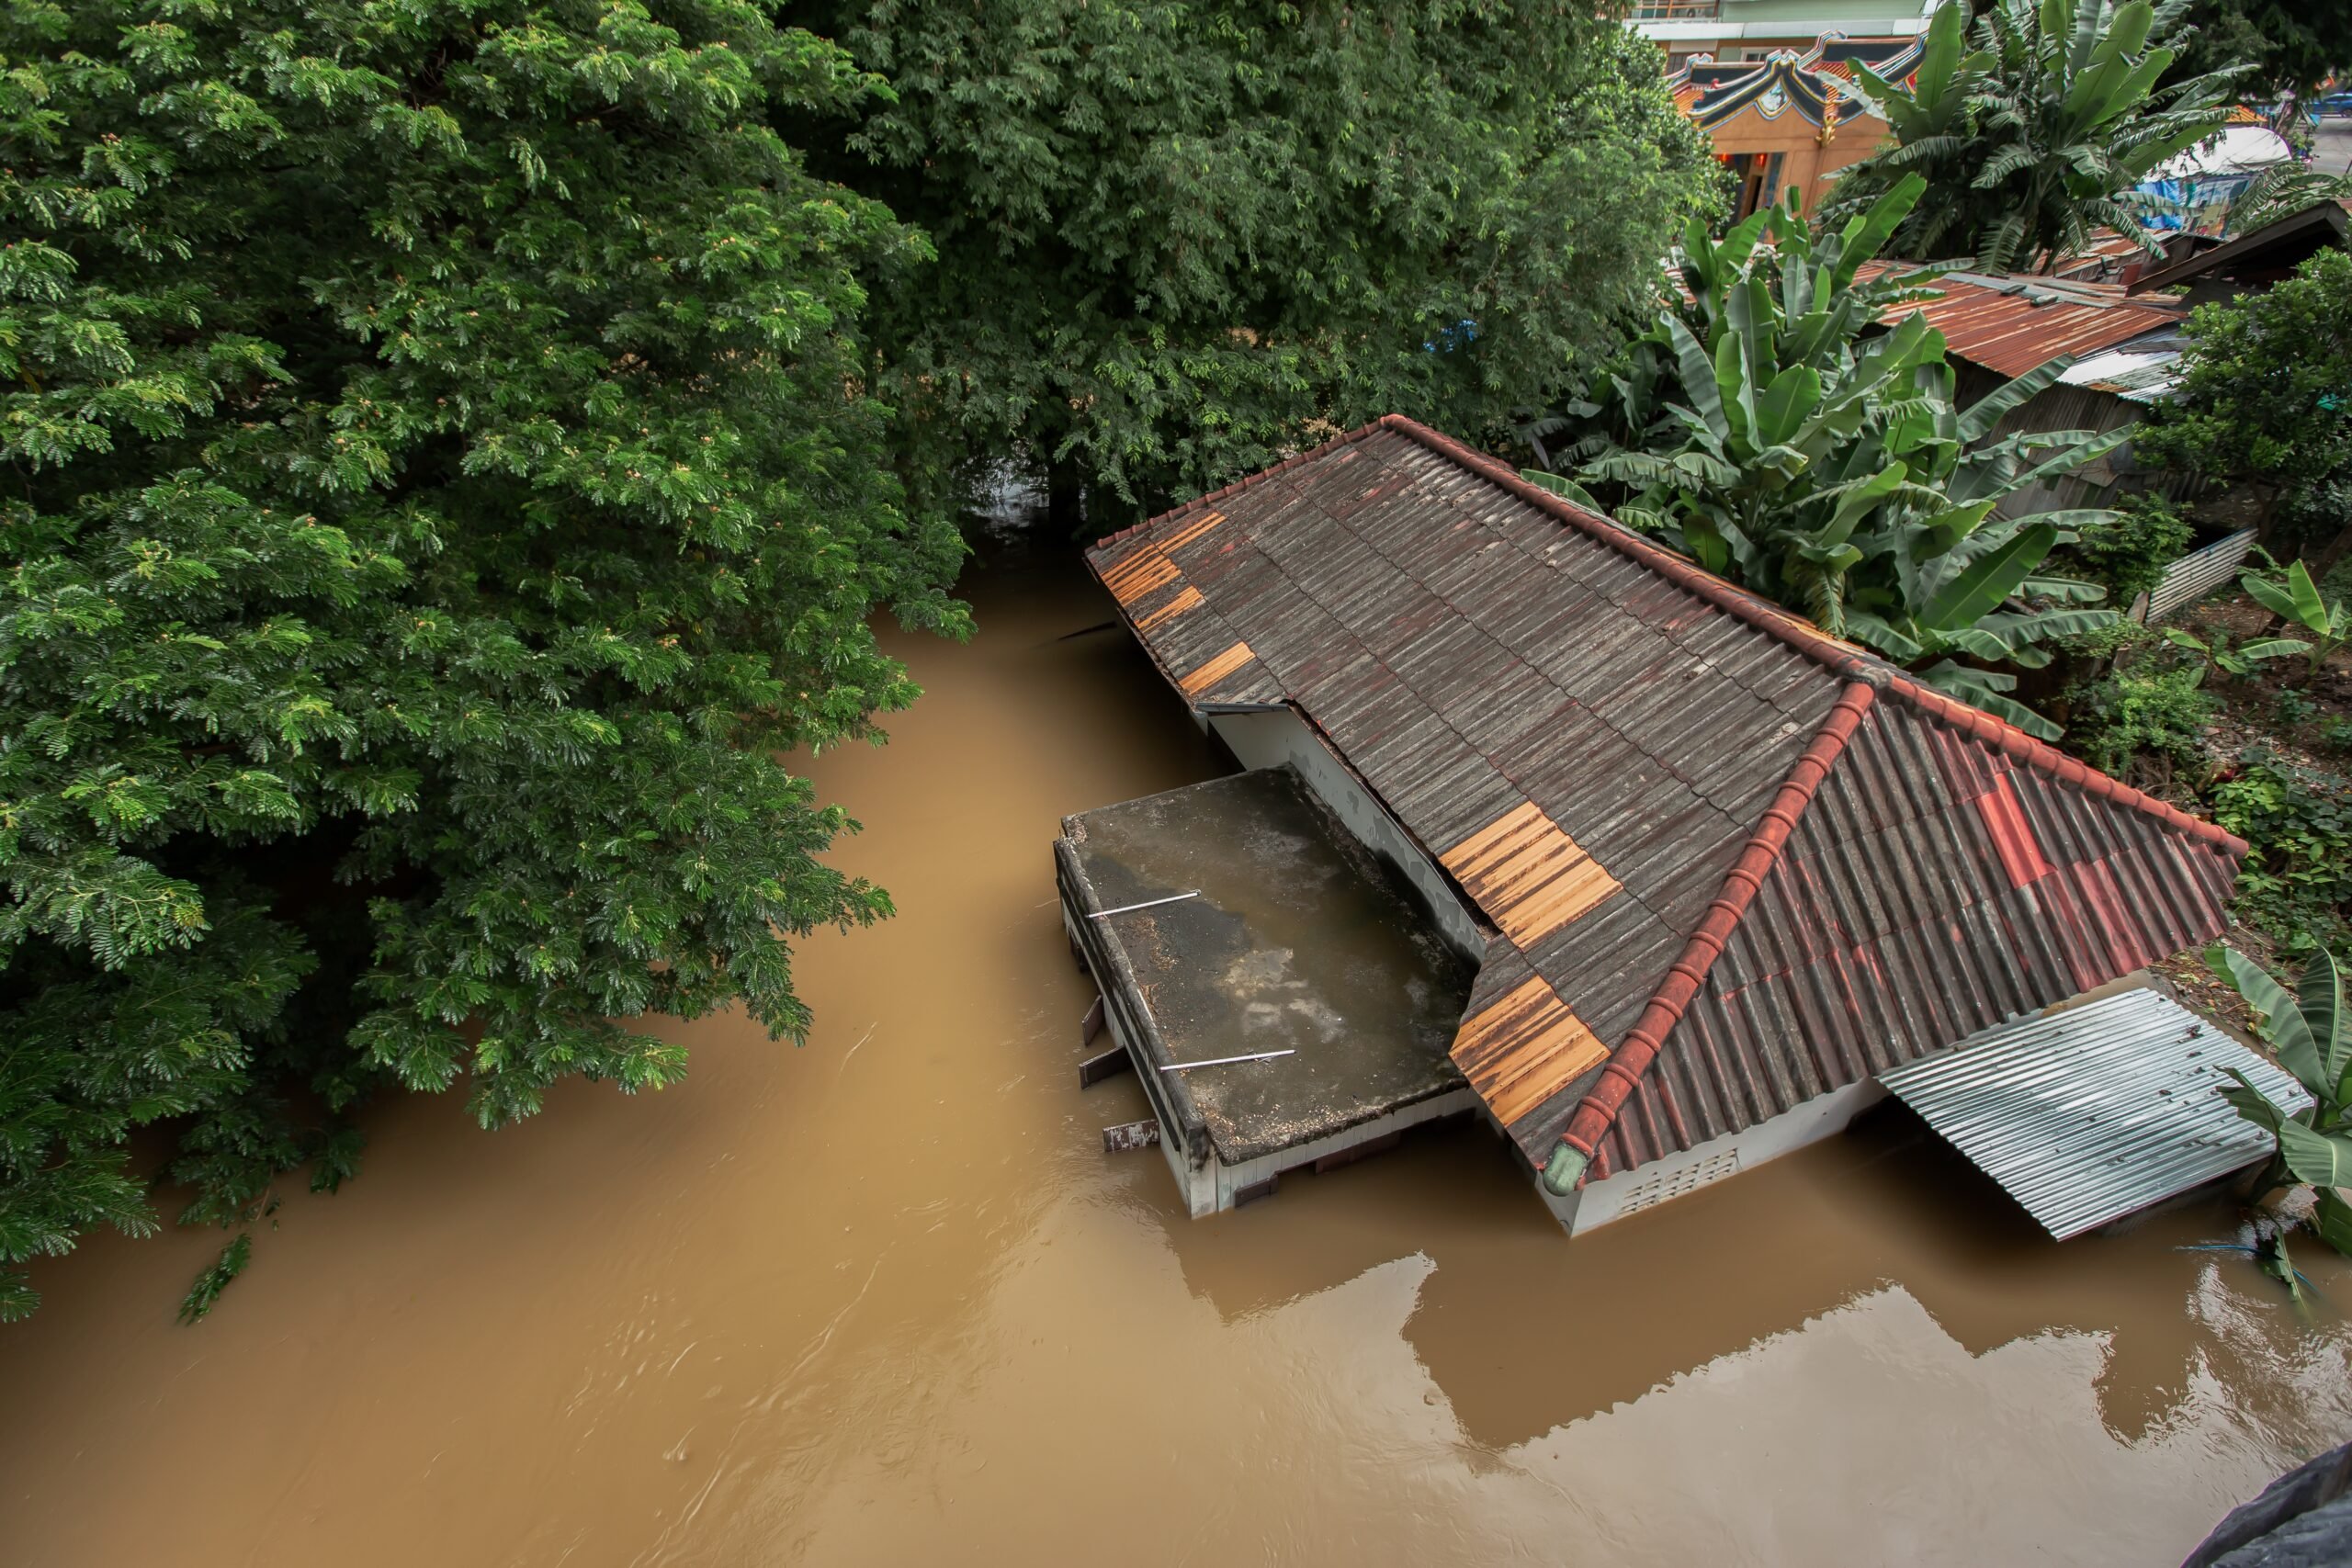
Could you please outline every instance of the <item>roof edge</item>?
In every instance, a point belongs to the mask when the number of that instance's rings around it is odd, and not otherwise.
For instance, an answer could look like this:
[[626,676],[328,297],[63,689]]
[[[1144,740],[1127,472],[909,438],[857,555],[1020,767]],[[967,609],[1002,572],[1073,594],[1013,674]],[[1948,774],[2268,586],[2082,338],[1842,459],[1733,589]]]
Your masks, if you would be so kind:
[[1877,693],[1870,682],[1851,680],[1790,771],[1713,901],[1633,1029],[1602,1066],[1600,1077],[1577,1106],[1559,1141],[1590,1159],[1701,987],[1768,875],[1776,865],[1790,836],[1872,705]]
[[2246,841],[2216,824],[2134,788],[2034,738],[1976,707],[1931,688],[1907,676],[1897,674],[1888,682],[1889,690],[1934,716],[1970,734],[2034,771],[2090,794],[2154,817],[2177,831],[2211,844],[2233,860],[2243,859],[2249,850]]
[[2324,228],[2331,230],[2339,243],[2352,232],[2352,219],[2335,200],[2327,197],[2257,229],[2237,236],[2206,251],[2147,271],[2125,286],[2127,294],[2134,297],[2190,280],[2267,244],[2287,239],[2304,229]]

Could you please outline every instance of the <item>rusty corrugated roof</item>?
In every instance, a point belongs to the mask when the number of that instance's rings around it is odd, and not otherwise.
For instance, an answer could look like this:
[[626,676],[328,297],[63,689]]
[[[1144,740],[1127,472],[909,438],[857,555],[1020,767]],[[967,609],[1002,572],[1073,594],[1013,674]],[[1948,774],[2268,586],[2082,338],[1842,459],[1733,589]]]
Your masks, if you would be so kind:
[[[1950,354],[2006,377],[2021,376],[2055,358],[2098,352],[2151,331],[2180,322],[2188,311],[2185,303],[2162,297],[2129,295],[2121,284],[2034,275],[1990,275],[1955,271],[1926,284],[1941,297],[1894,308],[1884,318],[1888,325],[1916,312],[1944,335]],[[1860,271],[1865,278],[1891,271],[1891,263],[1871,263]]]
[[1453,1056],[1531,1160],[1541,1165],[1565,1134],[1605,1174],[1738,1128],[2029,1008],[2046,1005],[2218,931],[2242,843],[1905,678],[1901,672],[1414,423],[1394,416],[1097,545],[1089,559],[1167,677],[1199,708],[1289,704],[1316,726],[1462,890],[1491,933]]
[[2152,252],[2138,237],[2111,229],[2100,228],[2083,249],[2061,257],[2051,269],[2052,276],[2069,279],[2098,279],[2130,284],[2152,261]]

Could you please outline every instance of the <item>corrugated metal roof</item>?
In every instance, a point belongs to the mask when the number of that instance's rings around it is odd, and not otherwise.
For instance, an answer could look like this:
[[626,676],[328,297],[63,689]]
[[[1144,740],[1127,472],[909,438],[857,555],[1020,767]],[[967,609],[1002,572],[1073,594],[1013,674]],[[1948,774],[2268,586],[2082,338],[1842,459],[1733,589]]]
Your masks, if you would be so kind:
[[1455,882],[1491,933],[1453,1057],[1536,1164],[1572,1129],[1600,1175],[1736,1128],[2026,1010],[2045,1006],[2218,931],[2242,845],[2222,832],[2114,783],[1592,513],[1580,511],[1414,423],[1393,416],[1096,546],[1089,558],[1166,677],[1198,708],[1288,703],[1316,726]]
[[[2006,377],[2021,376],[2057,357],[2094,354],[2158,329],[2177,325],[2187,314],[2185,303],[2162,297],[2129,295],[2120,284],[2030,275],[2005,276],[1958,272],[1944,275],[1927,285],[1941,297],[1893,309],[1883,317],[1889,326],[1916,311],[1944,335],[1951,354]],[[1868,277],[1891,270],[1891,263],[1871,263],[1861,271]]]
[[2085,356],[2060,376],[2060,384],[2088,388],[2142,404],[2154,403],[2169,396],[2178,378],[2185,341],[2177,330],[2166,328],[2119,346]]
[[2050,271],[2056,277],[2073,279],[2095,278],[2129,284],[2152,260],[2152,253],[2140,237],[2104,227],[2095,231],[2089,243],[2083,249],[2060,258]]
[[2270,1134],[2240,1118],[2218,1091],[2231,1085],[2224,1069],[2240,1070],[2281,1109],[2301,1110],[2311,1099],[2288,1074],[2157,991],[2135,988],[2071,1010],[2007,1025],[1882,1075],[1882,1081],[1965,1156],[2013,1195],[2052,1236],[2063,1240],[2236,1171],[2270,1152]]

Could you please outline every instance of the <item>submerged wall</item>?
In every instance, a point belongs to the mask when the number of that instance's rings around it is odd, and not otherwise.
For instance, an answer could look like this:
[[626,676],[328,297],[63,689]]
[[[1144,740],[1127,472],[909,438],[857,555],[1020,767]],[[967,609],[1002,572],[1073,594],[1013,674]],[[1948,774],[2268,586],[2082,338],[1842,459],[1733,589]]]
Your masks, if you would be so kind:
[[1423,847],[1397,822],[1295,709],[1211,713],[1205,716],[1209,728],[1248,769],[1292,764],[1325,806],[1361,840],[1398,869],[1418,895],[1448,942],[1475,962],[1483,958],[1487,940],[1450,880],[1430,858]]
[[1589,1184],[1562,1199],[1535,1183],[1538,1193],[1570,1235],[1579,1235],[1760,1165],[1844,1130],[1857,1114],[1886,1097],[1886,1090],[1871,1077],[1807,1100],[1776,1117],[1679,1153]]

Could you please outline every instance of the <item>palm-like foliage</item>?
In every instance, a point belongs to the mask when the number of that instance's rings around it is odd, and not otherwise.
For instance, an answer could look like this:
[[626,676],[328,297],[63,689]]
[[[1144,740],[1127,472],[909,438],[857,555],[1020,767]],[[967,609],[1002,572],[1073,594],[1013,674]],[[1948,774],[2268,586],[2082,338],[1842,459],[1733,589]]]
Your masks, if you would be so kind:
[[1894,144],[1846,170],[1827,211],[1832,222],[1851,218],[1911,175],[1926,178],[1929,193],[1894,236],[1895,254],[1917,258],[1966,258],[1991,271],[2036,265],[2085,247],[2101,227],[2140,237],[2154,251],[2141,220],[2170,205],[2136,188],[2161,164],[2222,128],[2234,73],[2215,72],[2159,90],[2156,84],[2187,40],[2187,0],[1997,0],[1969,26],[1964,6],[1946,5],[1932,19],[1921,62],[1908,84],[1887,81],[1862,66],[1855,69],[1862,90],[1888,118]]
[[2288,161],[2260,170],[2231,204],[2228,216],[2231,229],[2241,236],[2322,204],[2352,198],[2352,175],[2331,175],[2301,162]]
[[2055,362],[1960,410],[1941,335],[1915,312],[1881,334],[1877,324],[1921,293],[1932,273],[1862,273],[1917,200],[1925,182],[1914,175],[1840,230],[1815,238],[1792,205],[1756,215],[1714,243],[1693,224],[1678,256],[1690,302],[1663,309],[1658,323],[1593,379],[1586,398],[1526,429],[1533,443],[1559,442],[1549,461],[1576,477],[1529,476],[1600,509],[1588,485],[1606,492],[1608,511],[1713,570],[1809,615],[1820,626],[1916,668],[1926,681],[2046,738],[2057,728],[2010,696],[2018,677],[1993,665],[2036,667],[2049,661],[2051,638],[2093,630],[2114,620],[2098,586],[2040,574],[2050,550],[2113,518],[2107,511],[2074,511],[2006,519],[1995,513],[2003,499],[2114,447],[2127,433],[2041,432],[1987,440],[2003,416],[2052,382],[2066,362]]
[[2282,580],[2276,581],[2251,574],[2242,577],[2241,585],[2248,595],[2283,619],[2289,628],[2308,634],[2308,641],[2278,639],[2307,654],[2309,677],[2316,679],[2329,657],[2352,638],[2352,601],[2326,601],[2304,561],[2292,562]]
[[2292,1112],[2270,1101],[2245,1076],[2231,1070],[2236,1087],[2222,1091],[2241,1116],[2267,1129],[2277,1141],[2276,1156],[2262,1184],[2267,1188],[2299,1180],[2316,1190],[2315,1228],[2338,1251],[2352,1255],[2352,1206],[2341,1190],[2352,1185],[2352,1012],[2346,1010],[2341,972],[2324,947],[2311,957],[2293,992],[2245,954],[2218,943],[2205,954],[2209,966],[2245,998],[2254,1014],[2256,1028],[2285,1068],[2312,1098],[2311,1106]]

